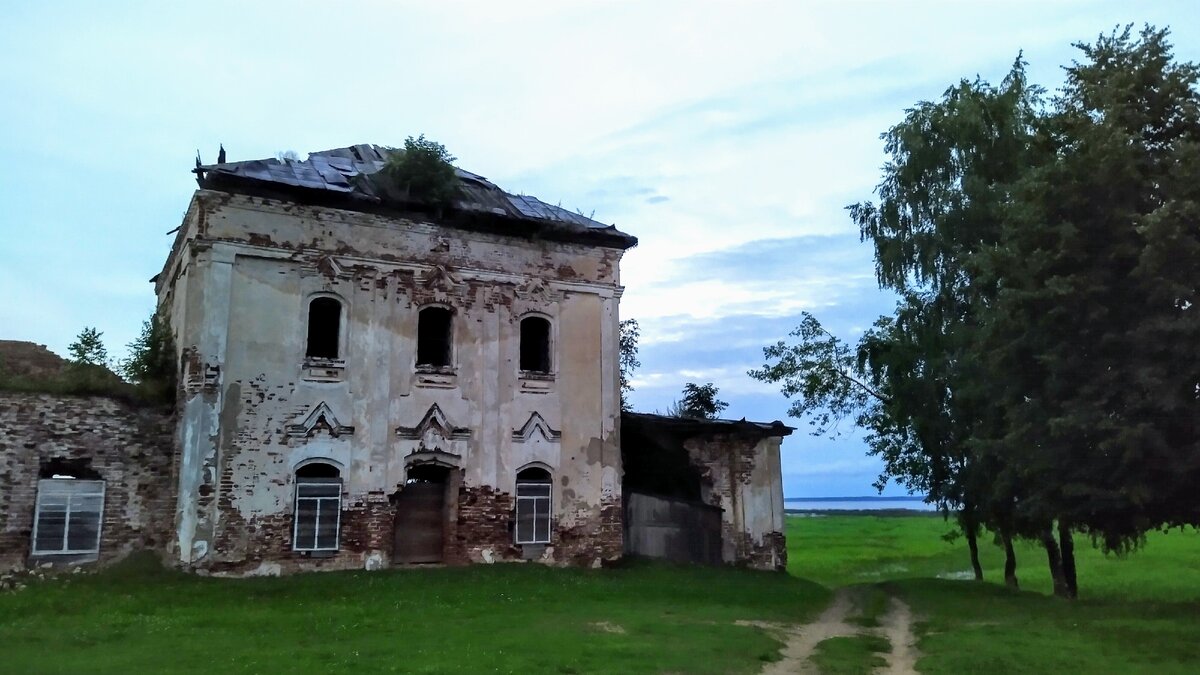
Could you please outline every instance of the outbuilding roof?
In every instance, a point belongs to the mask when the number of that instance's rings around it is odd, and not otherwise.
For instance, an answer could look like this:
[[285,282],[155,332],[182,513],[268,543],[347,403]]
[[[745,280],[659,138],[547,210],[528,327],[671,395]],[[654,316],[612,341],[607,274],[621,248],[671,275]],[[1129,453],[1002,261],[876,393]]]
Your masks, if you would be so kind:
[[[394,151],[382,146],[363,144],[311,153],[306,160],[271,159],[203,164],[198,161],[194,171],[201,188],[240,192],[273,192],[353,210],[370,211],[419,207],[383,180],[381,172]],[[562,235],[569,239],[627,248],[637,245],[636,237],[576,212],[546,203],[532,196],[511,194],[477,174],[454,168],[460,183],[459,197],[452,204],[450,220],[481,222],[511,222],[515,235],[529,228],[519,228],[519,224],[537,224],[539,231]]]
[[721,419],[701,419],[625,411],[621,413],[623,424],[630,423],[663,429],[687,435],[743,433],[763,437],[784,437],[792,434],[795,428],[786,425],[779,421],[765,422],[748,421],[744,418],[739,420]]

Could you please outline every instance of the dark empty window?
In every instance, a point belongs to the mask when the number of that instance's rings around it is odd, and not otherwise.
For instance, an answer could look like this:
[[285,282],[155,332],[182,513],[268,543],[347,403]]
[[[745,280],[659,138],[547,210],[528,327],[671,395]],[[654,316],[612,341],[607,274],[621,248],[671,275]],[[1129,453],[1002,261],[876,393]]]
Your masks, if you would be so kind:
[[342,305],[337,299],[326,297],[318,297],[311,301],[309,307],[307,348],[306,356],[316,358],[337,359],[339,355],[339,341]]
[[521,337],[520,346],[520,370],[529,372],[546,373],[551,372],[550,345],[550,322],[542,317],[527,317],[521,321],[520,326]]
[[418,323],[417,366],[448,367],[451,362],[451,324],[452,314],[450,310],[442,307],[426,307],[419,312]]
[[515,544],[543,544],[550,543],[551,523],[551,477],[549,472],[540,468],[532,467],[519,472],[517,476],[517,490]]
[[296,482],[293,549],[300,551],[338,551],[340,521],[340,505],[342,486],[339,470],[331,464],[316,462],[304,466],[296,470]]
[[33,536],[33,555],[96,554],[98,550],[103,508],[105,483],[101,481],[57,478],[40,480],[38,486]]

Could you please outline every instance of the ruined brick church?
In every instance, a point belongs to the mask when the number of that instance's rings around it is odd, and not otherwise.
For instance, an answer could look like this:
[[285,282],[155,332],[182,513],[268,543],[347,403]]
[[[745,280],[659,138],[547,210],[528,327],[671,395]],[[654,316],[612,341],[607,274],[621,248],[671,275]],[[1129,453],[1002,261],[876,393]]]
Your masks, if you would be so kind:
[[[157,549],[178,566],[206,573],[271,574],[307,569],[371,569],[408,564],[528,560],[595,567],[630,553],[685,560],[780,569],[785,559],[779,441],[792,430],[779,423],[681,419],[621,412],[618,349],[621,257],[638,240],[616,228],[530,197],[507,193],[481,176],[457,169],[458,199],[441,209],[413,200],[382,178],[390,150],[361,145],[310,154],[307,160],[224,161],[195,168],[199,183],[162,271],[152,281],[181,355],[180,395],[163,452],[128,453],[156,443],[123,428],[109,428],[110,443],[97,443],[90,417],[47,432],[61,410],[87,418],[84,408],[42,397],[0,396],[0,486],[19,496],[0,503],[0,561],[103,560],[140,545]],[[145,472],[129,463],[154,461],[158,469]]]

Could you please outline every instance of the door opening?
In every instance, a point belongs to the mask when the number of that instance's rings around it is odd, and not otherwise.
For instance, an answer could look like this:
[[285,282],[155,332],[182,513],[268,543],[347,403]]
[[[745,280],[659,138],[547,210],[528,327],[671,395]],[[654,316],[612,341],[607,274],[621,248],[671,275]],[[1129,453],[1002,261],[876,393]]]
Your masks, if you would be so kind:
[[396,507],[393,560],[399,564],[435,563],[442,562],[446,524],[446,494],[449,470],[444,467],[429,465],[420,465],[409,468],[407,482],[396,495]]

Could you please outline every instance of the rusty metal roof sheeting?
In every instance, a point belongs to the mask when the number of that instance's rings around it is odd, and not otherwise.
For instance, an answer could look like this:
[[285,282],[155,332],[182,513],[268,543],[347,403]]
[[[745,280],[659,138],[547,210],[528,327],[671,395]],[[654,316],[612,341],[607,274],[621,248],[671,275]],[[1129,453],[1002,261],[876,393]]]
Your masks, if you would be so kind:
[[[403,201],[378,173],[386,166],[392,150],[379,146],[365,144],[310,153],[307,160],[269,159],[198,165],[195,172],[202,186],[243,182],[253,184],[302,189],[324,194],[342,195],[349,199],[384,205]],[[572,229],[612,235],[625,242],[625,248],[635,245],[637,240],[613,226],[596,221],[584,215],[543,202],[535,197],[508,193],[481,176],[455,167],[460,183],[460,198],[452,204],[456,210],[561,226]]]

